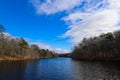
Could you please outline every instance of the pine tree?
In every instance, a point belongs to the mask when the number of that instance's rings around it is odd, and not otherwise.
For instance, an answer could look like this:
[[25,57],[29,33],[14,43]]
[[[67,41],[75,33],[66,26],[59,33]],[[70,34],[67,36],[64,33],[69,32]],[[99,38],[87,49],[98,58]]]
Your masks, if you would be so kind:
[[4,26],[0,24],[0,33],[5,32],[5,30]]

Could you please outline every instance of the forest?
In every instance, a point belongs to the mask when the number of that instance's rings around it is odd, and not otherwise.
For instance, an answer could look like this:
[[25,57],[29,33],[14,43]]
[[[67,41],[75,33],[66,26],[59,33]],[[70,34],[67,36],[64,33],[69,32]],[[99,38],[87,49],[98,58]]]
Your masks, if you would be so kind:
[[30,45],[24,38],[17,38],[9,36],[6,36],[6,34],[4,26],[0,24],[0,60],[17,60],[21,59],[19,60],[24,59],[34,59],[47,58],[58,57],[57,53],[56,53],[53,51],[51,51],[47,49],[41,49],[37,46],[39,45],[34,44]]
[[112,60],[112,61],[116,60],[120,60],[120,30],[116,31],[112,33],[110,32],[105,34],[101,34],[101,35],[96,37],[84,38],[79,44],[75,45],[73,50],[71,56],[73,59],[84,60]]

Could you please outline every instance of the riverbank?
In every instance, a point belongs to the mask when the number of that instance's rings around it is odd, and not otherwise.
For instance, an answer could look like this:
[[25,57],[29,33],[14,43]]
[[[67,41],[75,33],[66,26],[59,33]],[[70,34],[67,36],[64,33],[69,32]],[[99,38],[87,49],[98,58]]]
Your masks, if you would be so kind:
[[5,57],[0,57],[0,61],[11,60],[13,61],[18,60],[30,60],[43,59],[54,58],[56,57],[40,57],[42,58],[38,57],[15,57],[3,56]]

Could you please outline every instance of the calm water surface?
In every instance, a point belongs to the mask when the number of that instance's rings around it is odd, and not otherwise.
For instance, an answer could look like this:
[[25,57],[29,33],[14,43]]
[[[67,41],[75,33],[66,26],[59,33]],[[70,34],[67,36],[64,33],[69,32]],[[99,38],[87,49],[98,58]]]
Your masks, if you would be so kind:
[[73,60],[69,58],[53,58],[51,59],[46,59],[36,60],[18,61],[0,61],[0,80],[97,80],[114,79],[118,79],[120,80],[120,62],[95,62],[77,61]]

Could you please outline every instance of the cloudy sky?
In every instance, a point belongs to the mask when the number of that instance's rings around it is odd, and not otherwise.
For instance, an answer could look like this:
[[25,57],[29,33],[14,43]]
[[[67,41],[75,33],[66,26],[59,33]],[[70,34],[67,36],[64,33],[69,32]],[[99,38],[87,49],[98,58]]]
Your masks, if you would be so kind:
[[69,52],[75,44],[81,41],[84,37],[88,38],[89,37],[96,36],[102,33],[111,32],[112,32],[119,29],[120,27],[120,0],[0,0],[0,24],[3,24],[5,27],[7,32],[13,36],[19,37],[23,37],[31,44],[38,44],[40,48],[47,48],[51,50],[53,50],[60,53],[63,52]]

